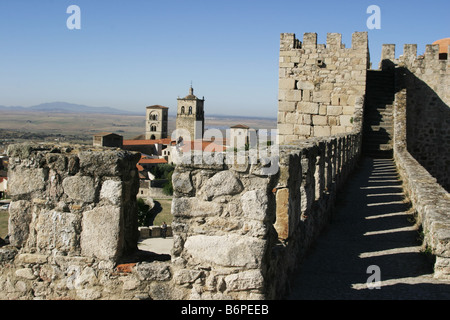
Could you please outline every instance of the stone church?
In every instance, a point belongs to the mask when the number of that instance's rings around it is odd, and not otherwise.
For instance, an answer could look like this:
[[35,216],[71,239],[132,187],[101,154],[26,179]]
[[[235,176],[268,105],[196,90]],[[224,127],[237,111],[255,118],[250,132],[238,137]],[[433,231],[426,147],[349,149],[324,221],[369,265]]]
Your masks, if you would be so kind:
[[183,98],[178,98],[177,105],[177,110],[176,127],[178,130],[183,129],[187,130],[189,132],[191,141],[198,140],[203,138],[204,128],[204,104],[205,100],[204,98],[200,99],[194,95],[194,90],[191,85],[189,90],[189,94]]

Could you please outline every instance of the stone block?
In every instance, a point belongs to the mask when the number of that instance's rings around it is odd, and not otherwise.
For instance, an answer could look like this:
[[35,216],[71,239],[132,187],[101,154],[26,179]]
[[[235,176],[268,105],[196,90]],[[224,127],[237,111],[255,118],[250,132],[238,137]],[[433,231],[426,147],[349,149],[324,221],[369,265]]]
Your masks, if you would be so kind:
[[331,128],[328,126],[314,126],[313,129],[313,136],[316,137],[330,136],[331,134]]
[[326,105],[322,105],[322,103],[319,107],[319,115],[327,115],[327,107]]
[[298,81],[297,84],[297,89],[306,90],[314,90],[315,88],[315,86],[313,82],[309,81]]
[[335,126],[339,125],[338,120],[339,118],[336,116],[328,116],[328,122],[327,124],[332,127]]
[[293,124],[297,123],[298,114],[294,112],[287,112],[285,116],[285,123],[289,124]]
[[86,176],[74,176],[72,177],[68,177],[64,179],[62,185],[63,185],[64,193],[68,195],[70,199],[86,202],[93,202],[95,198],[95,190],[94,181],[92,177]]
[[226,267],[234,267],[257,268],[261,266],[262,260],[266,245],[266,241],[261,239],[251,237],[241,236],[233,234],[218,236],[196,235],[187,238],[184,246],[186,254],[190,255],[195,262],[200,263],[204,263]]
[[146,280],[165,281],[171,278],[170,266],[166,263],[160,262],[142,262],[136,264],[135,269],[139,280]]
[[270,217],[267,211],[268,205],[268,198],[263,190],[252,190],[244,193],[241,197],[241,205],[244,216],[250,219],[261,221],[265,221]]
[[200,196],[205,197],[208,201],[216,197],[224,195],[232,195],[240,193],[243,189],[242,184],[233,172],[229,170],[219,172],[212,177],[207,180],[205,184],[202,188],[199,193]]
[[343,94],[332,94],[331,99],[331,104],[335,106],[343,106],[347,105],[347,102],[348,96]]
[[341,115],[340,118],[340,125],[343,126],[347,126],[352,127],[353,125],[353,116],[351,115]]
[[[203,201],[195,197],[188,198],[186,197],[177,197],[173,198],[171,207],[172,213],[175,217],[202,217],[219,216],[222,212],[222,207],[219,203],[207,201]],[[212,189],[211,192],[215,192]]]
[[298,112],[302,113],[311,114],[318,114],[319,112],[319,105],[318,103],[310,102],[306,102],[302,101],[304,102],[299,102],[298,105],[297,110],[298,108]]
[[260,270],[250,270],[244,271],[239,273],[230,275],[225,277],[226,287],[228,291],[245,291],[252,290],[263,289],[264,285],[264,279]]
[[296,82],[294,79],[288,78],[283,78],[279,79],[279,89],[288,89],[286,90],[296,89],[295,86]]
[[8,172],[9,178],[8,188],[9,190],[9,194],[14,197],[15,196],[21,195],[43,190],[45,187],[45,183],[46,175],[43,168],[39,168],[33,169],[23,168],[19,168],[21,169],[11,170]]
[[328,125],[328,120],[327,116],[315,115],[313,115],[312,118],[313,125],[318,126],[324,126]]
[[294,132],[296,135],[307,136],[311,136],[311,128],[313,128],[309,125],[295,125],[295,129]]
[[28,242],[28,245],[33,244],[38,248],[40,252],[57,252],[61,255],[79,253],[78,238],[79,234],[80,222],[81,217],[77,214],[69,212],[61,212],[54,210],[50,211],[44,211],[40,212],[38,217],[35,222],[34,227],[34,234]]
[[316,49],[317,45],[317,33],[304,33],[303,38],[303,48],[307,48]]
[[113,261],[118,258],[122,252],[121,243],[121,226],[123,222],[122,219],[121,208],[116,206],[104,206],[102,207],[98,207],[84,213],[82,221],[81,246],[82,255],[84,256],[96,258],[103,260],[109,260]]
[[286,123],[287,124],[278,124],[278,133],[281,135],[286,135],[293,134],[294,130],[294,124],[290,124]]
[[278,234],[278,238],[284,240],[288,238],[289,234],[289,189],[285,188],[277,190],[276,197],[276,219],[274,227]]
[[20,200],[18,201],[11,201],[9,209],[9,223],[8,230],[10,238],[10,244],[20,248],[25,243],[28,238],[29,233],[30,229],[30,225],[32,218],[31,205],[30,201]]
[[191,180],[190,173],[188,172],[180,172],[176,170],[173,174],[172,176],[172,180],[174,191],[175,192],[182,194],[190,194],[193,190],[193,186]]
[[327,115],[335,115],[333,116],[341,115],[343,110],[343,107],[341,106],[327,106]]
[[312,123],[312,115],[308,114],[303,114],[302,116],[301,114],[302,122],[299,124],[304,124],[311,125]]
[[311,102],[312,100],[312,92],[314,91],[310,90],[305,90],[301,89],[303,90],[302,97],[302,101]]
[[296,109],[296,102],[279,101],[278,105],[280,113],[281,112],[294,112]]
[[110,202],[110,204],[117,205],[119,205],[122,201],[122,182],[120,181],[111,180],[107,180],[103,182],[101,189],[100,195],[100,199],[104,199]]
[[344,106],[343,109],[343,115],[353,115],[355,111],[355,109],[354,105],[350,105],[352,106]]
[[288,101],[301,101],[302,99],[302,91],[300,90],[288,90],[285,95],[285,99]]
[[331,135],[342,134],[340,133],[345,133],[346,131],[345,127],[341,126],[332,126],[331,129]]
[[201,270],[182,269],[175,272],[173,278],[175,283],[180,285],[193,283],[198,279],[204,277],[204,272]]

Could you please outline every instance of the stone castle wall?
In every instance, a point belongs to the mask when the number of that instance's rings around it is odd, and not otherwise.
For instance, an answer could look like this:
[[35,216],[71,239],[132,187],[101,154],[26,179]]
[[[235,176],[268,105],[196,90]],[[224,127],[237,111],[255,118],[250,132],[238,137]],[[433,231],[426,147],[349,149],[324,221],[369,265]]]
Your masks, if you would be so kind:
[[417,45],[408,44],[404,46],[403,54],[396,60],[395,55],[395,45],[383,45],[381,66],[386,68],[396,66],[397,90],[406,88],[407,113],[406,119],[407,127],[407,137],[406,141],[408,150],[415,159],[430,172],[447,191],[450,189],[450,70],[450,59],[439,60],[439,45],[427,45],[424,55],[417,57]]
[[[244,153],[244,163],[237,163],[233,153],[189,154],[179,162],[173,175],[174,196],[172,208],[174,245],[170,257],[137,250],[138,233],[136,211],[136,197],[139,187],[136,166],[140,154],[114,149],[53,146],[19,145],[10,147],[10,182],[12,201],[10,208],[10,245],[0,248],[0,299],[275,299],[283,297],[289,288],[290,275],[300,263],[332,215],[337,194],[354,168],[361,153],[364,95],[368,62],[367,33],[354,33],[352,48],[344,48],[339,34],[329,34],[327,45],[317,45],[317,34],[306,34],[302,44],[291,34],[282,34],[280,54],[279,123],[279,154],[251,162],[250,152]],[[431,198],[426,184],[434,181],[419,164],[415,165],[406,151],[410,133],[401,119],[410,119],[409,111],[399,112],[402,106],[408,109],[408,92],[420,79],[444,101],[448,101],[437,82],[433,88],[435,67],[424,67],[421,79],[417,69],[409,72],[407,58],[404,63],[402,82],[407,88],[402,97],[397,96],[394,155],[408,192],[422,220],[427,221],[431,236],[426,239],[438,257],[437,271],[448,275],[447,223],[439,224],[435,218],[443,215],[448,206],[441,189],[433,189],[439,199]],[[392,67],[388,57],[393,48],[385,45],[383,53],[385,67]],[[266,170],[276,164],[278,171]],[[173,150],[174,160],[181,157]],[[413,141],[421,141],[417,133]],[[435,229],[443,224],[447,229]],[[425,94],[426,86],[419,90]]]
[[306,139],[312,137],[330,136],[340,133],[348,133],[353,130],[353,126],[356,101],[365,95],[366,81],[366,70],[370,67],[367,32],[355,32],[352,37],[352,48],[346,48],[342,43],[342,34],[328,33],[326,44],[317,44],[317,33],[304,33],[303,42],[299,41],[293,33],[281,33],[279,72],[279,90],[278,119],[279,143],[283,144],[300,139]]
[[338,186],[351,170],[360,152],[360,133],[315,139],[302,144],[283,147],[279,170],[268,173],[267,168],[278,163],[278,158],[269,158],[252,164],[246,154],[246,163],[230,162],[227,154],[220,162],[193,164],[179,164],[173,174],[174,194],[172,210],[174,217],[172,228],[174,240],[171,256],[154,254],[137,250],[137,235],[135,199],[138,188],[135,166],[140,155],[114,149],[88,150],[56,146],[42,146],[20,145],[10,147],[12,197],[10,226],[11,244],[0,248],[0,299],[262,299],[281,298],[288,286],[288,276],[329,217]]
[[276,174],[266,174],[264,168],[274,162],[261,161],[252,164],[248,157],[246,164],[237,164],[226,157],[212,165],[194,163],[195,157],[187,164],[178,164],[173,176],[174,188],[174,197],[172,206],[174,242],[172,262],[183,268],[177,272],[184,278],[184,289],[184,297],[190,299],[274,299],[282,297],[289,289],[289,277],[329,220],[332,213],[337,193],[356,163],[361,151],[361,131],[355,131],[349,134],[340,134],[332,137],[314,138],[307,141],[280,147],[280,158],[271,158],[280,166]]
[[434,266],[434,277],[444,279],[450,279],[450,218],[450,195],[437,181],[407,150],[407,130],[406,126],[407,108],[407,90],[404,89],[397,93],[394,106],[394,157],[397,168],[403,182],[403,186],[406,194],[411,202],[417,215],[417,224],[421,226],[423,237],[423,243],[424,249],[428,249],[436,258]]

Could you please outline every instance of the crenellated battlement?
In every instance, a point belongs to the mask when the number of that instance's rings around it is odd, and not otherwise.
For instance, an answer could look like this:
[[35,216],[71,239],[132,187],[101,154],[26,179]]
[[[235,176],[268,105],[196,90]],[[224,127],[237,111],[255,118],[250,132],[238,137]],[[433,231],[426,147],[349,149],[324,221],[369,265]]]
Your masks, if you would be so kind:
[[327,39],[326,44],[317,44],[317,33],[304,33],[303,37],[303,41],[297,40],[295,33],[281,33],[281,51],[313,49],[314,50],[330,50],[353,49],[360,49],[367,50],[368,46],[368,36],[367,32],[355,32],[352,36],[352,44],[351,48],[346,48],[345,44],[342,43],[342,34],[338,33],[327,33]]
[[410,68],[425,68],[437,65],[440,70],[446,70],[449,63],[448,55],[450,51],[450,46],[447,47],[446,55],[441,53],[439,44],[430,44],[426,45],[424,54],[418,56],[417,49],[417,44],[404,44],[403,49],[403,53],[396,59],[396,44],[383,44],[381,57],[380,68],[386,65],[382,62],[390,61],[396,65],[403,66]]

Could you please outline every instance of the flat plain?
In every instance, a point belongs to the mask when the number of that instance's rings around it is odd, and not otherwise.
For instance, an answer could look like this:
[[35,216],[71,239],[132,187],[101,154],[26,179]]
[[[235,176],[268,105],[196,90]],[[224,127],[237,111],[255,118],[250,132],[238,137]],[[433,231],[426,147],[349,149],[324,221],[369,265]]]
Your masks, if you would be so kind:
[[[133,139],[145,133],[145,115],[117,115],[85,113],[60,113],[8,111],[0,111],[0,139],[29,140],[37,141],[44,140],[48,141],[55,140],[90,144],[94,134],[102,132],[110,132],[120,134],[126,139]],[[224,130],[234,125],[241,124],[257,129],[276,129],[276,119],[264,118],[235,117],[231,116],[207,116],[205,119],[205,129],[215,128]],[[176,116],[169,116],[168,123],[169,134],[175,129]]]

